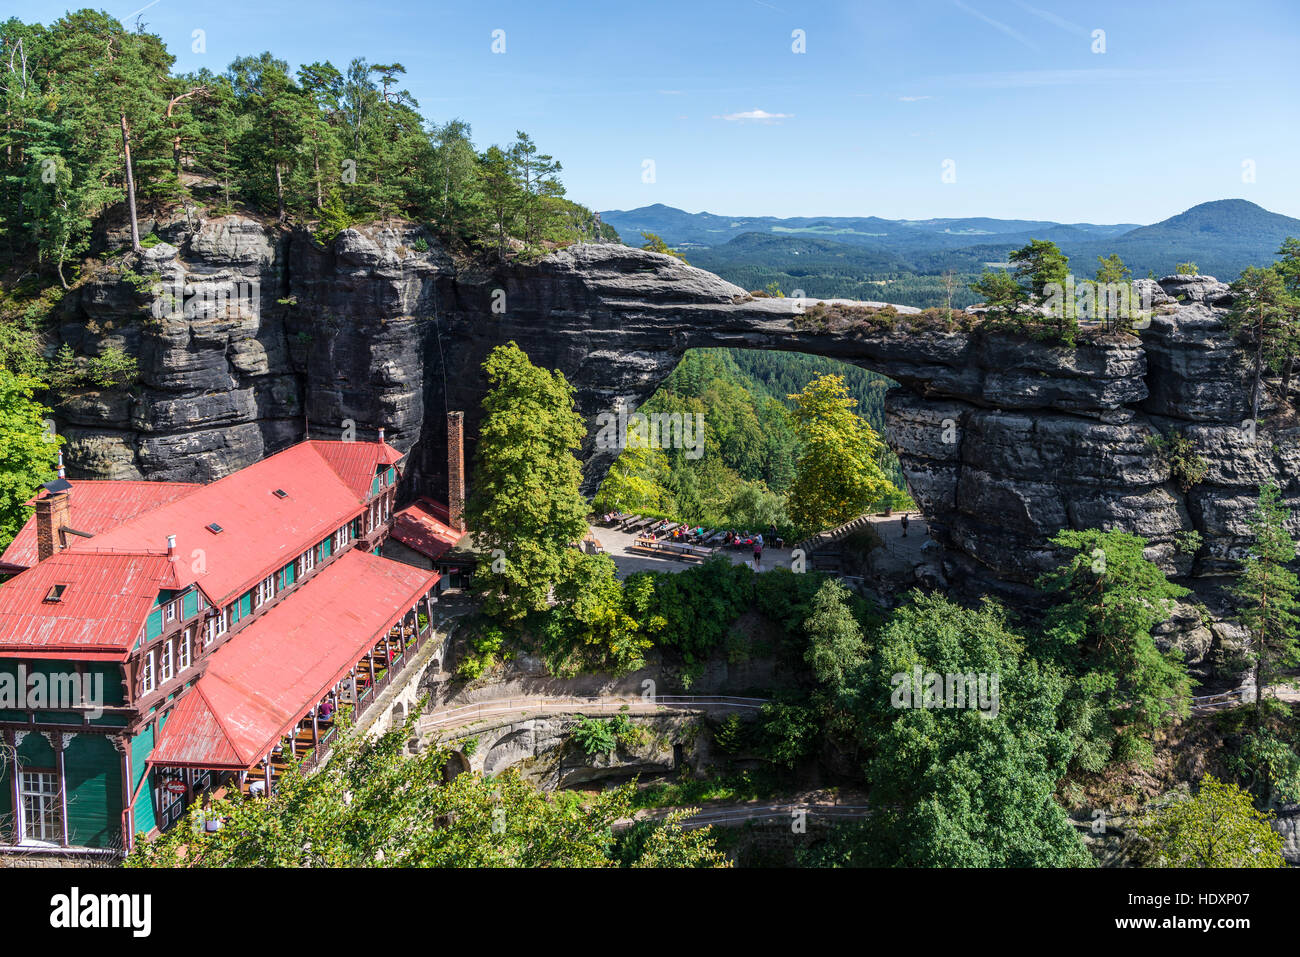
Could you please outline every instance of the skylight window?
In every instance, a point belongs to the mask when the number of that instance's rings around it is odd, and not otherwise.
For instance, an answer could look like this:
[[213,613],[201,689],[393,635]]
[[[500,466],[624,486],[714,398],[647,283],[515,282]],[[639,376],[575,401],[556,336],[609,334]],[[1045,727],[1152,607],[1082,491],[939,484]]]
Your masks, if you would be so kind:
[[60,602],[68,586],[65,584],[54,584],[43,600],[47,602]]
[[214,522],[206,526],[207,530],[208,530],[214,534],[220,534],[224,529],[220,525]]
[[282,489],[277,488],[272,493],[279,498],[283,499],[288,497],[288,493]]

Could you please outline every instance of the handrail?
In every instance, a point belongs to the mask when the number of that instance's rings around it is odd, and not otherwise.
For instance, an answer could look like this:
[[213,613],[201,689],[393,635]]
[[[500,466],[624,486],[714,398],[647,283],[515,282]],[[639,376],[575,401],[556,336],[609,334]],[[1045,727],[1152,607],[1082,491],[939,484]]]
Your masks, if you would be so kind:
[[683,708],[715,706],[757,710],[769,699],[718,695],[714,696],[657,696],[649,698],[632,698],[589,696],[516,696],[473,703],[450,709],[436,710],[425,716],[420,723],[422,727],[429,728],[455,723],[463,716],[481,717],[534,710],[542,711],[579,712],[585,710],[616,712],[635,707],[650,709],[679,707]]

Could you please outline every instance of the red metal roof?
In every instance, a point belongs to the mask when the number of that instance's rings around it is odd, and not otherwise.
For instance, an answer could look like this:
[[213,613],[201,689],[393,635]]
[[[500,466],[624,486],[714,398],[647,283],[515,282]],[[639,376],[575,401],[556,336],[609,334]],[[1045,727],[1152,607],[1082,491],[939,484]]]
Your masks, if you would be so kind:
[[[303,442],[194,491],[175,501],[149,511],[90,539],[71,544],[68,551],[91,552],[106,549],[138,551],[165,548],[168,535],[177,535],[178,572],[182,585],[198,582],[213,603],[222,605],[253,587],[260,579],[273,573],[363,511],[363,495],[351,488],[321,453],[319,446],[360,446],[364,443],[329,443]],[[379,455],[378,443],[366,443],[371,462]],[[215,534],[206,527],[214,523],[223,529]],[[288,494],[283,499],[274,494],[278,488]]]
[[[120,659],[130,652],[160,591],[177,587],[176,565],[161,554],[89,554],[64,551],[21,573],[0,588],[0,655],[7,657],[63,657]],[[59,601],[45,600],[56,585],[64,586]]]
[[438,514],[446,514],[445,507],[429,498],[420,498],[414,504],[397,512],[394,516],[391,533],[394,538],[431,559],[435,560],[451,549],[464,534],[442,521]]
[[352,549],[307,581],[300,588],[213,653],[204,674],[168,718],[149,762],[159,765],[249,769],[261,759],[439,579],[437,574]]
[[308,442],[330,466],[347,486],[363,499],[370,497],[373,480],[381,465],[394,465],[403,455],[385,443],[371,442],[352,442],[313,440]]
[[[78,530],[98,535],[145,512],[175,500],[201,487],[193,483],[129,481],[72,480],[69,500],[70,512],[69,526]],[[28,568],[37,564],[37,540],[34,516],[23,527],[0,558],[4,562]]]

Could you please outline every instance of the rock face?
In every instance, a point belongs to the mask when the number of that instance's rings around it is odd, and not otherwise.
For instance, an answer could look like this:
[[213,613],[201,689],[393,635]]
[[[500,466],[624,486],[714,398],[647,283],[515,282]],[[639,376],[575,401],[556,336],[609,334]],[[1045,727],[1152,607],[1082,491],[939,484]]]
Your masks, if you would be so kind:
[[[852,327],[820,332],[801,320],[802,303],[761,298],[668,256],[612,245],[576,245],[532,263],[462,267],[419,228],[397,223],[346,230],[327,248],[240,217],[155,224],[164,242],[147,252],[139,273],[182,287],[183,309],[171,308],[158,288],[143,291],[109,273],[68,298],[62,339],[90,356],[116,342],[138,358],[141,378],[130,391],[90,390],[66,397],[57,408],[74,476],[213,479],[302,437],[372,436],[381,425],[398,448],[411,451],[413,493],[445,497],[445,411],[464,409],[470,456],[485,385],[479,367],[492,347],[513,339],[537,364],[563,370],[590,428],[584,452],[586,492],[594,491],[616,453],[594,447],[599,415],[643,403],[689,347],[713,346],[796,351],[829,356],[888,375],[901,385],[886,400],[887,434],[935,538],[946,546],[945,575],[956,584],[968,576],[1026,584],[1054,562],[1046,540],[1063,526],[1116,528],[1142,534],[1165,569],[1193,578],[1225,574],[1247,543],[1247,519],[1260,479],[1275,477],[1300,523],[1300,428],[1268,412],[1257,426],[1248,423],[1248,363],[1218,322],[1230,291],[1210,276],[1140,281],[1160,310],[1140,336],[1114,336],[1066,350],[1002,333]],[[1152,438],[1177,432],[1194,441],[1209,467],[1202,481],[1185,489]],[[231,297],[243,285],[256,293]]]

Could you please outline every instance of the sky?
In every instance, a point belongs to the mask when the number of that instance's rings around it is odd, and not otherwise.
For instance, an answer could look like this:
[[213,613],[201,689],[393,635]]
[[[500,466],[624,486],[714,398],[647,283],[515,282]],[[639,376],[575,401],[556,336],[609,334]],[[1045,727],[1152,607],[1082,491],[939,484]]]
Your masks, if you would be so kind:
[[[933,217],[983,216],[1097,223],[1151,223],[1212,199],[1243,198],[1300,218],[1300,0],[1065,2],[1014,0],[453,0],[293,0],[102,0],[102,9],[131,25],[137,17],[177,55],[176,70],[223,69],[234,57],[269,50],[294,66],[323,59],[343,69],[353,57],[406,66],[405,84],[429,121],[466,120],[480,149],[528,130],[541,149],[561,160],[568,196],[594,209],[626,209],[656,203],[727,215]],[[71,7],[66,3],[26,0],[17,16],[50,23]]]

